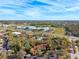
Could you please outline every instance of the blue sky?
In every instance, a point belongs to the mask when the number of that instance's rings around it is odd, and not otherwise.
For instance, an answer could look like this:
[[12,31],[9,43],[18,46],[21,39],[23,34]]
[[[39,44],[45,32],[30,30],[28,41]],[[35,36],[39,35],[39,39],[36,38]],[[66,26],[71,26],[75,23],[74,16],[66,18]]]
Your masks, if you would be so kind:
[[0,20],[79,20],[79,0],[0,0]]

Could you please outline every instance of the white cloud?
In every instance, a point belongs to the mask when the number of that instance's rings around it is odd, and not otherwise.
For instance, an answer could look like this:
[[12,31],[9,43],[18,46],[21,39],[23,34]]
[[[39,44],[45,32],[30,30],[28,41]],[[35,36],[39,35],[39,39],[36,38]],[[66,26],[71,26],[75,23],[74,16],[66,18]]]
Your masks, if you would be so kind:
[[74,12],[75,11],[79,11],[79,6],[74,6],[76,7],[72,7],[68,9],[67,10],[67,11]]
[[0,14],[16,14],[16,11],[15,10],[7,9],[0,9]]
[[[2,14],[6,15],[4,14],[8,15],[6,14],[10,15],[14,15],[17,16],[12,18],[21,19],[53,19],[54,18],[55,20],[55,16],[57,19],[57,17],[61,19],[61,17],[62,17],[67,18],[65,17],[64,16],[63,14],[67,15],[65,14],[67,14],[69,16],[68,14],[70,13],[70,15],[74,12],[78,11],[79,9],[79,2],[76,0],[74,0],[78,2],[73,2],[73,0],[63,0],[64,1],[60,0],[55,0],[57,1],[53,0],[55,1],[51,0],[3,0],[5,1],[0,0],[0,7],[7,7],[5,8],[0,8],[0,15],[4,15]],[[37,4],[37,6],[29,4],[27,3],[32,2],[35,1],[46,3],[49,5],[47,6],[48,5],[40,6],[42,5],[38,6]],[[12,17],[13,16],[10,17],[9,15],[10,20]],[[63,16],[59,16],[61,15],[62,13],[62,15]],[[69,2],[71,1],[71,3]],[[11,8],[8,8],[9,7]]]
[[66,7],[64,5],[57,2],[55,2],[52,0],[36,0],[38,1],[46,3],[52,6],[62,7]]
[[[51,6],[44,6],[44,8],[48,9],[50,12],[69,12],[69,11],[72,12],[72,11],[76,11],[79,10],[79,1],[76,0],[75,2],[71,0],[67,1],[67,0],[62,0],[65,1],[64,3],[61,3],[62,1],[61,0],[56,0],[61,2],[56,2],[56,1],[55,2],[53,0],[36,0],[42,2],[50,4]],[[66,7],[69,7],[69,8],[66,8]],[[70,3],[69,5],[68,3]],[[71,1],[71,4],[70,1]],[[67,2],[69,2],[67,3]],[[76,2],[77,1],[77,2]],[[72,2],[73,2],[73,3]]]
[[14,5],[24,5],[26,1],[27,0],[0,0],[0,5],[5,5],[9,4]]

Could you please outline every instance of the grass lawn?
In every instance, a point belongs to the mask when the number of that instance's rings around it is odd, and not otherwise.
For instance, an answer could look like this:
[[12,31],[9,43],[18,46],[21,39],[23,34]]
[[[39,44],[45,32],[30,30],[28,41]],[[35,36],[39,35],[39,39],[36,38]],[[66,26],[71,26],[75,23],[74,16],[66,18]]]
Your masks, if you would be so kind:
[[53,31],[54,32],[52,32],[54,36],[63,37],[64,37],[65,33],[65,29],[64,28],[60,28],[52,27]]

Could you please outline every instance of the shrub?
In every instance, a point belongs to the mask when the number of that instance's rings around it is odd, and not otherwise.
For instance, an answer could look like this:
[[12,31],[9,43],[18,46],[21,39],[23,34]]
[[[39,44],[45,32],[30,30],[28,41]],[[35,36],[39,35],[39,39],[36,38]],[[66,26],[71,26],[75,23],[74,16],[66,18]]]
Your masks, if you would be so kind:
[[78,57],[75,57],[75,59],[78,59]]

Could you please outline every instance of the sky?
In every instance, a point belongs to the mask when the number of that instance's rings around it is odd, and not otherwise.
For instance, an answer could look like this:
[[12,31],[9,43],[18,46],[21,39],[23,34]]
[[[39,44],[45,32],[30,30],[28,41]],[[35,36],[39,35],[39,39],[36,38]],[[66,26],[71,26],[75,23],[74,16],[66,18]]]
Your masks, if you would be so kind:
[[79,20],[79,0],[0,0],[0,20]]

